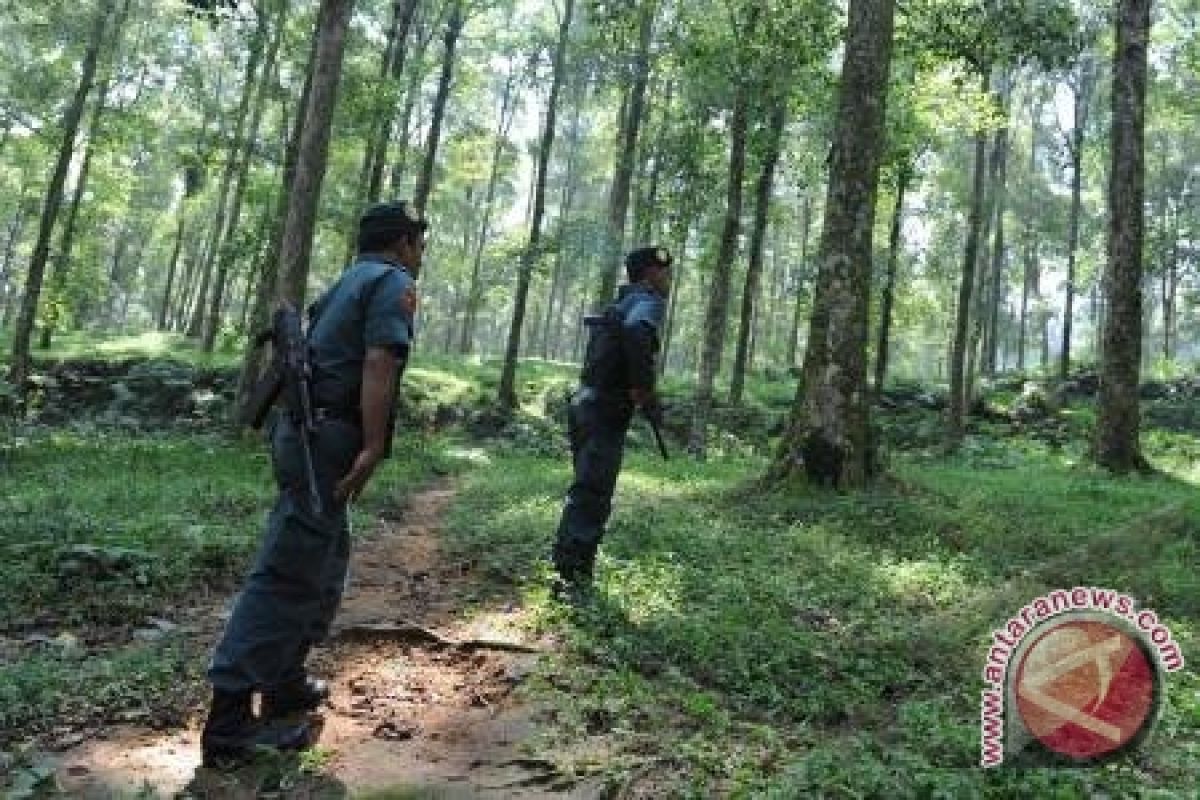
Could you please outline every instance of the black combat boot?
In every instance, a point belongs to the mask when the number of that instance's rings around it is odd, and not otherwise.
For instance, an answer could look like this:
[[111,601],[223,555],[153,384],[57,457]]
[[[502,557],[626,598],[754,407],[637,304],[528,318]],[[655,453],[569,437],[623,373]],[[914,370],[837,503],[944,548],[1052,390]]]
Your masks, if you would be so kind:
[[214,689],[210,710],[201,735],[203,762],[204,767],[223,767],[234,766],[252,757],[258,747],[284,751],[300,750],[310,745],[311,732],[308,725],[270,726],[255,717],[252,712],[250,691],[229,691]]
[[260,715],[263,719],[276,719],[296,713],[315,711],[330,695],[329,685],[323,680],[309,676],[299,679],[263,691],[261,700]]

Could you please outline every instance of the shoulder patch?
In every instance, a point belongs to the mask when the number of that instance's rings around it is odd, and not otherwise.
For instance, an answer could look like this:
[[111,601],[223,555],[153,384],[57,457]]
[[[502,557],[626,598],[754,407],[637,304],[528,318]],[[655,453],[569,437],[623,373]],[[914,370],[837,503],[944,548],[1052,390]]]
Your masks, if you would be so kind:
[[418,305],[418,297],[415,287],[410,285],[405,289],[400,298],[400,305],[402,310],[409,316],[415,316]]

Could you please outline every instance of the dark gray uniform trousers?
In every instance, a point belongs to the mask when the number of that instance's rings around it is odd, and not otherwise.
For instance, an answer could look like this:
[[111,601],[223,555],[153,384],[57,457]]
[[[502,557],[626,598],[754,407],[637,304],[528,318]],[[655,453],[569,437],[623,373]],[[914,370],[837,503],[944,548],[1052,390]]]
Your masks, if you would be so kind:
[[591,576],[596,553],[611,514],[612,498],[622,461],[625,440],[632,416],[632,405],[620,395],[603,393],[589,387],[582,387],[572,398],[567,410],[568,434],[573,457],[574,479],[568,491],[558,529],[553,554],[556,568],[564,577]]
[[254,567],[236,601],[222,637],[212,657],[208,675],[214,688],[231,691],[268,688],[300,679],[304,674],[304,660],[312,644],[326,637],[340,603],[349,560],[349,523],[345,505],[337,502],[333,495],[337,482],[348,473],[363,443],[359,427],[333,418],[318,422],[313,449],[314,470],[324,512],[318,515],[310,511],[301,442],[297,426],[280,413],[271,431],[273,469],[279,490]]

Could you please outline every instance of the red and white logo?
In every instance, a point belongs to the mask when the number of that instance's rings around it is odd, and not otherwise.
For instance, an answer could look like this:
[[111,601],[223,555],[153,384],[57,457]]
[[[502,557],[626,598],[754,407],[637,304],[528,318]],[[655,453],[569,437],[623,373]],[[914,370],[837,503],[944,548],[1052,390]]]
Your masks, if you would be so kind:
[[1021,720],[1029,733],[1051,751],[1078,760],[1095,760],[1115,753],[1133,740],[1153,722],[1158,695],[1159,674],[1154,660],[1139,639],[1115,624],[1094,619],[1066,618],[1047,623],[1033,637],[1011,674],[1011,688]]

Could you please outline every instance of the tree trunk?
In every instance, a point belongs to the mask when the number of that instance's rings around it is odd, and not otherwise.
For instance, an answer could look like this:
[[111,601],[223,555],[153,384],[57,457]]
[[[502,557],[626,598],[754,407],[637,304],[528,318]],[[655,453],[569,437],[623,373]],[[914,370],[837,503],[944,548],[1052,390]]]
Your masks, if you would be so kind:
[[451,9],[450,16],[444,36],[444,53],[441,73],[433,107],[424,160],[414,194],[414,206],[419,215],[423,215],[433,186],[433,177],[442,124],[451,87],[457,42],[465,23],[462,3],[456,0]]
[[797,366],[797,350],[803,312],[803,295],[801,283],[805,278],[805,272],[808,266],[808,246],[811,226],[812,210],[811,198],[806,191],[802,199],[800,257],[795,273],[795,295],[790,336],[788,341],[787,358],[787,365],[790,370]]
[[874,470],[866,357],[869,322],[872,246],[879,164],[884,147],[884,126],[893,26],[893,0],[851,0],[836,128],[830,155],[829,189],[819,256],[820,268],[804,364],[804,379],[797,393],[790,425],[770,474],[778,478],[793,474],[801,461],[810,480],[830,483],[839,488],[861,488]]
[[552,358],[551,333],[557,318],[556,312],[566,300],[567,269],[566,260],[566,238],[573,208],[576,188],[576,176],[579,157],[582,98],[580,92],[574,92],[575,97],[568,137],[567,160],[558,215],[558,247],[555,255],[548,298],[545,311],[541,347],[541,354],[544,359]]
[[1116,18],[1116,40],[1112,93],[1112,132],[1109,207],[1108,259],[1105,278],[1108,313],[1105,326],[1097,420],[1096,462],[1118,474],[1148,467],[1139,445],[1140,412],[1138,391],[1140,374],[1142,303],[1141,292],[1144,215],[1144,142],[1147,54],[1150,25],[1150,0],[1118,0]]
[[994,157],[997,166],[993,191],[993,244],[991,256],[991,274],[989,283],[987,336],[983,362],[984,372],[989,378],[995,376],[997,369],[997,355],[999,344],[999,321],[1000,309],[1005,300],[1007,286],[1004,266],[1006,249],[1004,220],[1007,202],[1007,166],[1009,146],[1008,112],[1009,106],[1009,80],[1006,75],[1002,95],[1005,119],[1004,124],[996,133]]
[[886,377],[889,358],[891,321],[896,283],[896,277],[901,241],[904,200],[914,172],[907,162],[899,167],[897,178],[897,193],[890,228],[888,257],[884,287],[882,291],[874,380],[874,389],[876,396],[882,393]]
[[466,310],[459,346],[460,353],[466,355],[471,351],[481,299],[481,284],[480,277],[483,250],[491,233],[490,227],[496,189],[499,179],[503,153],[514,118],[515,104],[514,90],[517,78],[517,70],[514,65],[506,78],[502,94],[481,222],[472,260],[472,273],[466,301]]
[[[950,374],[950,394],[948,399],[947,438],[947,449],[956,449],[962,442],[965,432],[965,420],[968,392],[966,361],[970,332],[971,310],[983,215],[987,141],[986,133],[981,131],[976,134],[973,182],[963,265],[963,273],[959,289],[954,338],[952,348]],[[988,78],[984,70],[983,91],[987,92]]]
[[[728,173],[726,210],[717,259],[713,271],[706,309],[701,358],[695,398],[695,407],[687,449],[702,460],[706,455],[708,418],[713,401],[715,379],[720,367],[727,325],[730,288],[741,220],[748,108],[750,88],[746,76],[739,76],[730,127],[730,155]],[[752,13],[751,33],[758,13],[756,8]]]
[[607,236],[604,265],[601,270],[601,281],[592,305],[598,310],[611,302],[621,267],[622,255],[638,138],[645,108],[646,91],[650,69],[649,56],[657,0],[641,0],[639,8],[638,48],[628,89],[627,111],[622,117],[619,144],[608,201]]
[[[258,138],[266,95],[275,72],[279,47],[283,37],[289,2],[276,0],[277,13],[272,36],[265,9],[259,23],[264,27],[258,34],[252,47],[261,52],[263,38],[270,38],[260,77],[255,88],[247,129],[243,131],[242,121],[246,115],[245,96],[239,109],[237,132],[227,169],[233,168],[234,177],[230,210],[216,239],[218,268],[204,336],[203,348],[205,352],[212,352],[219,329],[228,278],[234,264],[233,239],[240,223],[241,211],[254,145]],[[252,80],[255,65],[247,64],[246,81]],[[255,53],[252,49],[252,62]]]
[[[383,114],[374,120],[371,134],[364,156],[363,172],[366,203],[371,204],[379,201],[382,183],[383,167],[387,161],[388,147],[392,133],[394,109],[388,107]],[[395,0],[393,7],[393,20],[389,35],[388,49],[381,66],[381,84],[390,77],[395,84],[402,78],[405,65],[406,43],[419,0]]]
[[769,126],[768,138],[761,171],[756,189],[756,205],[750,244],[749,260],[743,291],[733,370],[731,378],[730,405],[739,406],[742,402],[749,357],[752,326],[759,300],[766,232],[768,226],[770,201],[775,171],[781,148],[786,119],[786,101],[781,99],[773,105]]
[[46,267],[53,230],[62,202],[63,188],[73,153],[80,123],[88,96],[92,88],[111,10],[109,4],[103,2],[98,7],[89,42],[82,64],[80,79],[72,101],[65,114],[62,127],[62,138],[56,162],[48,184],[36,242],[25,283],[25,291],[14,334],[9,379],[23,396],[30,368],[30,344]]
[[1059,377],[1065,380],[1069,375],[1071,352],[1076,270],[1076,258],[1078,246],[1081,210],[1082,158],[1094,79],[1090,60],[1084,58],[1080,65],[1080,69],[1074,89],[1074,126],[1069,147],[1072,169],[1071,203],[1068,236],[1067,269],[1062,336],[1062,346],[1060,354]]
[[574,0],[565,0],[553,62],[553,73],[547,104],[546,116],[538,156],[529,237],[519,265],[518,281],[514,298],[513,314],[508,335],[498,397],[501,410],[508,414],[516,409],[518,401],[515,389],[516,373],[527,301],[534,263],[540,254],[540,232],[545,203],[546,178],[555,132],[556,107],[564,76],[567,44],[574,8]]
[[186,193],[181,197],[178,211],[177,228],[175,240],[168,268],[166,282],[163,293],[156,326],[159,331],[167,331],[168,323],[168,317],[180,255],[185,237],[187,197]]
[[316,213],[326,166],[332,118],[336,102],[347,28],[354,0],[323,0],[320,26],[317,32],[318,42],[312,70],[311,94],[305,110],[303,130],[300,137],[295,174],[292,181],[280,254],[280,270],[275,289],[278,298],[302,307],[305,296]]
[[[53,303],[65,303],[63,295],[67,283],[79,209],[89,178],[93,156],[96,149],[110,81],[105,77],[100,83],[88,128],[89,132],[83,146],[82,161],[69,204],[57,253],[55,257],[50,279],[49,300]],[[52,338],[58,321],[58,311],[47,310],[46,319],[41,331],[39,348],[45,350],[52,346]]]

